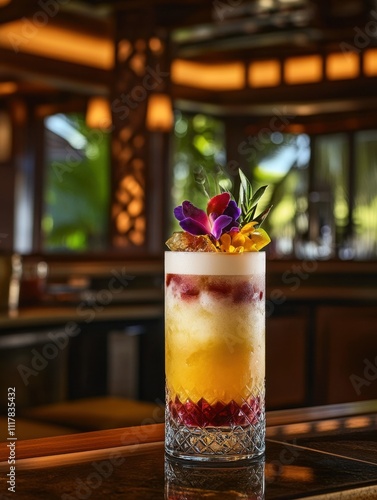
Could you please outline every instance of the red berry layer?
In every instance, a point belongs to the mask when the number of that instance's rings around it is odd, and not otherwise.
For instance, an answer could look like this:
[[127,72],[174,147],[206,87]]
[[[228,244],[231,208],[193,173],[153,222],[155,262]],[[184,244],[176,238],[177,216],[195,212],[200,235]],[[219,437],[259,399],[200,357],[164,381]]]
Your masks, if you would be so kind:
[[255,425],[260,419],[262,412],[262,406],[260,397],[252,399],[240,405],[233,400],[226,404],[222,402],[217,402],[211,405],[203,398],[196,403],[189,401],[182,403],[177,396],[174,401],[169,401],[169,406],[170,414],[177,424],[193,427],[221,427],[242,426]]
[[190,300],[199,296],[200,291],[205,291],[219,298],[230,297],[235,304],[263,300],[263,291],[257,289],[255,283],[251,283],[248,279],[240,277],[236,279],[225,278],[209,276],[182,275],[172,274],[167,274],[166,279],[166,286],[168,287],[172,284],[174,284],[183,300]]

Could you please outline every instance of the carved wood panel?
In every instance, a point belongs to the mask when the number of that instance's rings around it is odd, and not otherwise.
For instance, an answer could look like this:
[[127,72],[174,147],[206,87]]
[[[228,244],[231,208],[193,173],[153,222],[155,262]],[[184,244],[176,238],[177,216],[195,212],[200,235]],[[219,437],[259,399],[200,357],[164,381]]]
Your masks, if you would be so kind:
[[146,127],[146,117],[149,97],[154,92],[164,91],[168,88],[169,76],[167,54],[167,44],[162,35],[156,35],[152,16],[145,12],[125,13],[119,12],[117,18],[116,63],[115,80],[111,104],[113,119],[112,159],[113,165],[111,224],[111,238],[113,247],[147,253],[150,246],[148,239],[148,224],[162,224],[162,213],[153,213],[149,205],[149,199],[155,199],[154,195],[148,196],[148,190],[153,190],[156,186],[150,185],[149,180],[153,166],[150,160],[152,156],[150,134]]

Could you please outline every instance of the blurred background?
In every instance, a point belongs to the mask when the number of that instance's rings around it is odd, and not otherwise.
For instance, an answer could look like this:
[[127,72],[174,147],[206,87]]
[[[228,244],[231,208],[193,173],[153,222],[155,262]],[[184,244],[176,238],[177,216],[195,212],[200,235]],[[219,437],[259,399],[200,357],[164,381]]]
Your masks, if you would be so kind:
[[248,176],[254,187],[269,186],[259,204],[260,211],[272,203],[273,209],[264,226],[273,240],[267,248],[267,409],[280,409],[372,399],[377,393],[377,4],[372,0],[180,0],[113,0],[1,0],[0,5],[0,305],[0,408],[5,416],[7,387],[16,387],[20,438],[24,438],[163,421],[164,391],[163,268],[164,242],[177,227],[172,210],[186,198],[201,206],[221,187],[237,191],[238,168]]

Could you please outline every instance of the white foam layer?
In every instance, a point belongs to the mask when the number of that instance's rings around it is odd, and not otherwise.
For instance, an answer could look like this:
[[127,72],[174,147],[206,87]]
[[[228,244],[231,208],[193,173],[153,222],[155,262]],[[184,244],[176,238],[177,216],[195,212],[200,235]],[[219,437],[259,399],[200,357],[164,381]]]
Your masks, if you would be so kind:
[[208,275],[245,275],[265,273],[265,252],[247,252],[239,254],[207,252],[181,252],[165,251],[165,271],[167,274]]

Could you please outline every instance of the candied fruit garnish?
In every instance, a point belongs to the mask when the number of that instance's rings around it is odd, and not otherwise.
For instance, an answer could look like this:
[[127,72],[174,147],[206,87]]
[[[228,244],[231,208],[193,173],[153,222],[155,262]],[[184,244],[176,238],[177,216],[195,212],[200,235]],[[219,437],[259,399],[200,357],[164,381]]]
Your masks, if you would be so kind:
[[216,246],[212,242],[209,236],[205,235],[195,236],[187,232],[175,232],[166,242],[166,244],[170,250],[174,251],[191,252],[217,252]]

